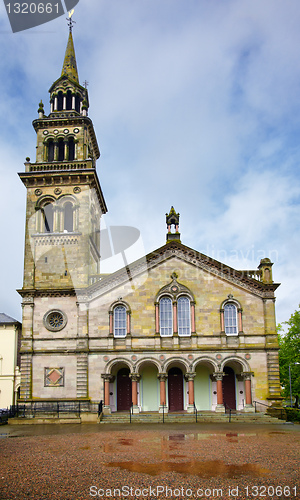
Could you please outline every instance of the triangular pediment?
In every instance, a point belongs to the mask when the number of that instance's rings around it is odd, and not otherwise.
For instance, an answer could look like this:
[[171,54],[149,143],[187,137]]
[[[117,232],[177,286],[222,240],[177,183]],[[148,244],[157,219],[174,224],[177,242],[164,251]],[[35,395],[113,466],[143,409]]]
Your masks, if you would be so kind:
[[275,283],[264,283],[259,280],[252,277],[254,272],[259,279],[259,271],[240,271],[233,268],[182,244],[177,241],[173,241],[166,244],[153,252],[121,269],[103,278],[84,290],[77,290],[77,296],[82,298],[82,300],[92,300],[112,290],[117,287],[134,280],[144,273],[161,265],[168,260],[173,259],[178,259],[184,262],[231,284],[239,287],[251,293],[264,298],[270,298],[274,297],[274,292],[279,285]]

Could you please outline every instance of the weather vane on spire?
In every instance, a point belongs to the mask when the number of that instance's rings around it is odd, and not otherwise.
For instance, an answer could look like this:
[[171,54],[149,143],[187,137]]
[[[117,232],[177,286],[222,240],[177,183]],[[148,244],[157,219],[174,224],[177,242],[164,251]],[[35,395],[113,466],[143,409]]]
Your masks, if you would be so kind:
[[77,24],[75,23],[77,22],[73,21],[72,16],[74,12],[74,9],[73,9],[68,13],[69,17],[70,18],[67,18],[69,29],[70,32],[72,32],[73,24]]

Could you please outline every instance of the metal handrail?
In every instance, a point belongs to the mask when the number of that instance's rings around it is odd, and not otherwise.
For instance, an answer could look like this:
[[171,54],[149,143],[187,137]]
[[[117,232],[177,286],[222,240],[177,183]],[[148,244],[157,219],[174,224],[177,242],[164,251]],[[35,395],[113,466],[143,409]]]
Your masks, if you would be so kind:
[[133,410],[133,402],[132,402],[129,410],[130,418],[130,424],[132,420]]
[[225,411],[226,414],[226,408],[228,408],[229,412],[229,424],[231,421],[231,414],[232,410],[224,401]]
[[193,403],[194,409],[194,413],[196,416],[196,424],[197,422],[197,414],[198,412],[196,407],[195,402]]

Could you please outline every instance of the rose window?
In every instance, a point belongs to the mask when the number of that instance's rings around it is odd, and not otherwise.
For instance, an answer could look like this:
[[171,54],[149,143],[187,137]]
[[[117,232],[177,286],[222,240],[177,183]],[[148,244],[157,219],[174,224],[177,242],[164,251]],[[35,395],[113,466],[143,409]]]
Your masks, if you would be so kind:
[[44,319],[44,324],[47,329],[51,331],[58,331],[62,330],[65,326],[67,322],[67,320],[66,316],[62,311],[58,310],[52,310],[45,314]]

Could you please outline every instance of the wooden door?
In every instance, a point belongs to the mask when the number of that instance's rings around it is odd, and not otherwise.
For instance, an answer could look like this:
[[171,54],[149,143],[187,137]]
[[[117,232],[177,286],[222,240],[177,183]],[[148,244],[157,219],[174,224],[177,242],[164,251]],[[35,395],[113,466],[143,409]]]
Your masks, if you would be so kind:
[[132,389],[131,380],[129,377],[129,369],[123,368],[118,371],[117,378],[117,410],[122,411],[129,410],[131,406],[132,402]]
[[236,408],[236,396],[235,377],[235,373],[233,369],[229,367],[225,367],[223,371],[226,375],[223,378],[222,384],[223,394],[223,401],[226,408],[229,408],[235,410]]
[[184,405],[183,396],[183,376],[182,371],[178,368],[171,368],[168,373],[168,393],[169,407],[169,411],[179,411],[183,410],[183,403]]

